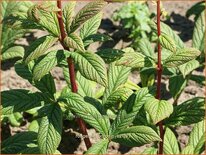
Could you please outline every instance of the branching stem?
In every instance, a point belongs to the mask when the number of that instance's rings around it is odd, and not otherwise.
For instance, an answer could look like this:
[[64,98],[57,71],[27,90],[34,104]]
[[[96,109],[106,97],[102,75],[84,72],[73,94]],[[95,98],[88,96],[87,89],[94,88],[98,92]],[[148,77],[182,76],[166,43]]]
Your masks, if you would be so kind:
[[[60,29],[61,37],[60,36],[60,41],[65,50],[68,50],[69,52],[69,48],[66,47],[63,41],[66,36],[66,32],[65,32],[63,20],[62,15],[62,9],[61,0],[57,0],[57,7],[61,10],[59,11],[58,12],[58,21]],[[73,61],[71,57],[68,57],[67,60],[69,70],[71,86],[72,88],[72,92],[77,93],[78,89],[75,78],[75,69]],[[77,122],[80,128],[82,135],[85,137],[84,140],[85,143],[88,150],[91,146],[91,143],[88,135],[86,125],[82,119],[78,118],[77,117]]]

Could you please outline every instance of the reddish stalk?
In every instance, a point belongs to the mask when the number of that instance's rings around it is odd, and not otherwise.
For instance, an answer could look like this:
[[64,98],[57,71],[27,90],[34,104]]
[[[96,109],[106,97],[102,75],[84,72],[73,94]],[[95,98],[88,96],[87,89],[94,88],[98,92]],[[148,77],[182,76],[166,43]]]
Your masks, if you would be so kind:
[[[58,12],[58,21],[60,29],[61,35],[60,41],[62,45],[64,48],[65,49],[69,51],[69,48],[66,47],[63,41],[66,36],[66,33],[64,27],[62,15],[62,9],[61,0],[57,0],[57,7],[61,10],[59,11]],[[72,92],[77,93],[78,89],[75,78],[75,69],[73,61],[71,57],[68,57],[67,60],[69,70],[71,86],[72,88]],[[80,130],[82,134],[85,138],[84,139],[85,144],[88,150],[91,146],[91,143],[88,135],[86,125],[82,119],[78,118],[76,119],[78,124],[80,128]]]
[[[162,73],[161,56],[161,46],[159,42],[158,43],[158,56],[157,73],[157,87],[156,98],[160,100],[161,98],[161,83]],[[159,147],[158,154],[163,154],[163,149],[164,133],[163,124],[161,120],[158,124],[160,132],[160,138],[163,140],[159,143]],[[159,37],[161,34],[160,19],[161,15],[160,4],[160,0],[157,0],[157,32]]]

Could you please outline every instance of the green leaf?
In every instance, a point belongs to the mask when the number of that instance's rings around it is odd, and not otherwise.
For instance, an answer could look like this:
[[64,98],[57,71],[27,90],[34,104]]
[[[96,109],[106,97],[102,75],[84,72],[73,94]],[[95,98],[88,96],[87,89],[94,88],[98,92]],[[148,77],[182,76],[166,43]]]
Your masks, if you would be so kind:
[[74,11],[76,5],[76,1],[71,1],[67,2],[67,3],[63,10],[63,14],[65,26],[67,34],[69,34],[70,30],[70,28],[73,18],[75,12]]
[[166,35],[163,34],[159,36],[159,41],[163,48],[167,49],[175,53],[176,51],[176,47],[175,43],[173,39]]
[[186,155],[190,154],[194,154],[194,150],[193,146],[187,145],[189,146],[187,146],[182,150],[181,154],[185,154]]
[[26,132],[24,132],[16,134],[15,135],[10,137],[2,142],[1,149],[1,153],[6,154],[16,154],[20,152],[20,151],[24,149],[29,148],[29,145],[33,144],[33,146],[36,142],[37,137],[37,133],[30,131]]
[[205,5],[204,1],[201,1],[195,4],[190,8],[188,9],[186,13],[186,17],[188,18],[192,15],[195,15],[195,22],[201,13],[202,12],[205,10]]
[[127,128],[132,123],[135,118],[137,114],[141,108],[145,103],[146,101],[152,97],[152,96],[153,95],[149,94],[149,90],[147,88],[143,88],[141,89],[135,93],[132,94],[123,105],[115,119],[111,127],[111,129],[112,135],[116,135],[118,134],[120,130]]
[[154,98],[152,98],[148,100],[147,101],[144,106],[145,110],[147,111],[151,118],[154,124],[156,124],[162,120],[170,116],[170,115],[173,111],[173,105],[168,102],[164,100],[158,100]]
[[202,52],[204,52],[205,42],[205,11],[203,11],[198,18],[195,24],[194,30],[193,32],[192,45],[193,47],[198,49]]
[[169,90],[172,95],[174,98],[175,99],[177,99],[180,95],[185,87],[186,87],[187,81],[188,80],[184,79],[182,75],[176,75],[171,77],[170,76],[169,83]]
[[2,55],[2,61],[15,58],[23,58],[24,56],[24,48],[20,46],[16,46],[12,47],[6,50]]
[[150,143],[156,141],[161,141],[160,137],[158,135],[152,128],[145,126],[134,126],[125,129],[121,129],[116,135],[112,135],[112,141],[114,141],[124,145],[133,147],[135,146],[139,146]]
[[151,147],[147,148],[140,154],[157,154],[157,148]]
[[90,19],[85,22],[80,30],[80,36],[82,39],[86,38],[91,35],[96,34],[101,22],[102,16],[102,12],[99,13]]
[[199,84],[205,86],[205,76],[201,75],[191,75],[190,78],[190,80],[194,81]]
[[32,60],[36,59],[41,56],[47,53],[49,48],[59,39],[52,36],[45,36],[43,37],[42,37],[33,42],[29,47],[26,52],[27,56],[28,55],[26,59],[25,58],[25,63],[27,64]]
[[72,48],[76,50],[83,51],[81,52],[85,51],[83,42],[81,38],[76,34],[74,33],[70,33],[64,40],[65,45],[69,48]]
[[[3,115],[6,115],[11,114],[15,112],[22,112],[33,108],[41,105],[44,99],[43,94],[39,93],[40,92],[32,93],[30,91],[21,89],[12,89],[14,90],[9,90],[1,92],[2,105],[2,109],[1,111]],[[23,101],[22,99],[23,97]]]
[[33,79],[37,81],[39,80],[45,75],[49,72],[59,63],[63,60],[65,59],[64,51],[62,50],[54,50],[56,51],[52,51],[49,53],[34,66],[33,73]]
[[164,154],[178,154],[180,153],[177,139],[172,130],[168,128],[167,127],[164,135],[164,141],[163,148]]
[[117,88],[122,86],[122,85],[126,83],[127,80],[131,69],[129,67],[121,66],[115,66],[115,62],[109,65],[108,78],[108,87],[106,87],[105,92],[103,96],[102,102],[103,104],[107,102],[107,100],[112,93],[117,90]]
[[71,55],[71,56],[74,60],[76,64],[77,64],[79,68],[79,73],[80,71],[81,75],[88,79],[96,82],[104,86],[107,86],[107,76],[106,67],[104,61],[98,55],[88,52],[80,53],[76,52],[72,52]]
[[180,126],[181,125],[188,125],[199,122],[200,121],[204,119],[205,110],[204,107],[204,98],[199,97],[195,97],[195,98],[188,100],[175,107],[173,112],[168,119],[165,120],[165,124],[170,125]]
[[145,56],[140,53],[136,52],[131,48],[127,48],[122,51],[126,52],[122,55],[124,56],[118,60],[117,59],[116,65],[123,65],[129,67],[137,68],[144,67],[145,63]]
[[200,65],[199,61],[195,60],[192,60],[182,65],[178,66],[179,69],[183,76],[183,77],[187,77],[185,76],[191,73],[191,72],[200,66]]
[[66,96],[61,96],[59,100],[61,100],[65,102],[67,106],[68,109],[74,111],[76,115],[83,119],[92,126],[103,135],[108,135],[109,131],[108,130],[109,127],[108,120],[109,122],[108,118],[99,113],[99,111],[92,105],[84,101],[82,97],[79,95],[71,92],[67,94],[64,95]]
[[91,147],[87,150],[85,154],[106,154],[107,153],[107,149],[109,144],[109,140],[108,139],[105,139],[101,140],[98,142],[92,145],[92,147]]
[[196,49],[192,48],[185,48],[183,49],[178,49],[176,53],[171,55],[172,56],[170,56],[164,61],[163,65],[167,67],[176,67],[180,65],[184,64],[196,58],[200,55],[200,51]]
[[202,121],[196,124],[195,125],[193,128],[192,132],[190,134],[189,138],[188,145],[193,146],[194,150],[194,154],[201,154],[202,152],[201,153],[201,148],[204,147],[205,139],[205,123],[203,119]]
[[40,151],[40,153],[45,154],[53,154],[56,150],[59,145],[61,140],[62,126],[62,113],[61,109],[58,104],[51,104],[50,107],[49,111],[47,111],[47,116],[43,117],[40,124],[38,134],[37,140]]
[[154,49],[153,51],[152,46],[148,39],[142,38],[144,39],[141,39],[138,43],[138,48],[139,48],[141,53],[148,57],[153,58],[154,58]]
[[73,32],[75,31],[85,22],[89,19],[91,18],[100,12],[103,7],[106,3],[107,2],[101,1],[97,1],[95,2],[91,2],[89,3],[80,10],[75,17],[72,22],[71,27],[71,31],[69,32]]

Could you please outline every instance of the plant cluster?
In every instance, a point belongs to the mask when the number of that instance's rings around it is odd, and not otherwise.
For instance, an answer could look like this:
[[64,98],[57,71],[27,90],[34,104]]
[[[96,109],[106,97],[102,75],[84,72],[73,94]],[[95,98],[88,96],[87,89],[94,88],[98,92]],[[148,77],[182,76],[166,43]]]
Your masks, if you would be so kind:
[[[21,52],[15,50],[2,52],[2,56],[7,55],[7,59],[18,58],[14,66],[17,74],[24,79],[30,82],[38,91],[32,91],[24,89],[13,89],[0,92],[2,101],[1,108],[2,117],[1,118],[2,124],[8,122],[12,116],[18,123],[17,114],[28,113],[32,115],[32,119],[28,129],[28,131],[16,134],[3,141],[1,153],[8,154],[39,154],[60,154],[58,147],[62,138],[63,120],[77,120],[80,129],[86,145],[88,149],[84,154],[107,154],[108,145],[111,141],[132,147],[153,143],[151,147],[145,149],[144,154],[153,154],[162,153],[158,151],[158,144],[162,141],[164,154],[201,154],[204,150],[205,137],[204,118],[205,110],[203,97],[196,97],[181,103],[178,102],[178,98],[187,84],[189,79],[197,81],[197,77],[193,77],[192,71],[202,66],[202,58],[204,51],[203,41],[204,43],[205,25],[204,10],[200,13],[196,21],[193,36],[193,47],[187,47],[175,32],[167,25],[161,22],[161,35],[158,33],[160,30],[155,23],[146,16],[149,21],[149,27],[158,39],[158,44],[162,46],[162,61],[160,62],[149,40],[144,38],[139,41],[138,50],[128,47],[124,49],[106,49],[95,51],[89,51],[89,45],[95,42],[102,42],[106,41],[110,38],[97,32],[101,22],[102,16],[102,9],[107,3],[103,1],[98,1],[90,2],[75,14],[75,9],[76,1],[68,2],[62,10],[61,1],[53,2],[44,2],[41,4],[26,2],[4,2],[0,3],[3,11],[3,27],[6,27],[8,23],[12,28],[17,23],[20,30],[27,31],[33,29],[45,30],[49,34],[35,40],[26,49]],[[164,99],[155,98],[155,94],[157,90],[154,86],[157,64],[161,64],[163,69],[163,75],[169,76],[169,89],[174,99],[173,105]],[[189,141],[186,147],[181,151],[175,133],[175,128],[179,126],[194,124],[194,128],[190,134]],[[58,92],[56,89],[55,82],[50,71],[55,67],[61,67],[63,71],[67,86]],[[90,139],[87,133],[85,121],[91,127],[92,127],[101,135],[101,139],[96,143],[91,145]],[[129,75],[132,69],[140,69],[141,79],[141,87],[135,83],[128,80]],[[4,49],[5,48],[6,32],[3,28],[1,41]],[[10,11],[12,6],[17,9],[21,9],[17,5],[21,5],[22,12],[18,14]],[[164,128],[164,134],[161,134],[157,124],[161,121]],[[56,44],[61,44],[62,48],[57,49],[52,47]],[[14,44],[9,44],[9,48]],[[147,12],[146,8],[142,10]],[[133,11],[142,11],[137,9]]]

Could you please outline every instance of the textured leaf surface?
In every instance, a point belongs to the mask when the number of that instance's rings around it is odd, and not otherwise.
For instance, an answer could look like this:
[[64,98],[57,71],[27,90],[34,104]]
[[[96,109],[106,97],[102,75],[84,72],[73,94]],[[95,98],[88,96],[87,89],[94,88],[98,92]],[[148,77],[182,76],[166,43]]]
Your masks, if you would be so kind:
[[151,128],[146,126],[134,126],[124,129],[120,130],[118,134],[113,136],[112,141],[114,141],[127,146],[139,146],[150,143],[155,141],[159,141],[161,140],[157,133]]
[[157,154],[157,148],[151,147],[147,148],[140,154]]
[[75,33],[71,33],[70,35],[69,33],[69,37],[68,35],[64,40],[65,45],[69,48],[73,48],[73,49],[81,51],[85,51],[83,42],[81,38],[76,34]]
[[33,108],[39,106],[41,106],[41,103],[43,100],[44,99],[42,94],[37,92],[36,93],[32,93],[27,90],[19,89],[12,89],[14,90],[10,90],[1,92],[1,96],[2,106],[3,107],[1,111],[3,115],[6,115],[11,114],[15,112],[22,112]]
[[71,27],[71,32],[73,32],[77,30],[81,25],[89,19],[91,18],[100,12],[103,7],[106,3],[107,2],[101,1],[97,1],[95,2],[91,2],[89,3],[79,11],[72,22]]
[[88,149],[90,150],[86,151],[85,155],[86,154],[106,154],[107,153],[108,143],[109,145],[109,140],[105,139],[106,140],[101,140],[98,142],[94,144],[93,144],[91,148]]
[[176,51],[176,47],[175,43],[172,38],[169,37],[169,36],[162,34],[164,35],[160,35],[159,37],[159,41],[163,48],[167,49],[175,53]]
[[164,135],[164,141],[163,148],[164,154],[178,154],[180,153],[177,139],[172,130],[168,128],[167,127]]
[[28,53],[28,57],[25,59],[25,63],[28,64],[30,61],[35,59],[45,54],[46,54],[46,53],[51,46],[59,39],[52,36],[45,36],[43,37],[42,37],[33,42],[29,47],[26,52],[27,55]]
[[187,146],[182,150],[181,154],[185,154],[186,155],[190,154],[194,154],[194,150],[193,146],[187,145],[189,146]]
[[176,50],[178,51],[174,54],[170,56],[164,61],[164,65],[168,67],[176,67],[183,64],[188,62],[194,59],[200,55],[200,51],[196,49],[192,48],[186,48],[182,49]]
[[109,127],[107,118],[99,113],[99,111],[92,105],[84,101],[82,97],[80,95],[71,92],[64,96],[60,97],[64,100],[66,100],[66,105],[67,103],[68,109],[69,109],[75,112],[75,114],[83,119],[92,126],[96,129],[103,135],[108,135],[108,129]]
[[194,27],[192,42],[193,40],[192,45],[192,46],[198,49],[202,52],[204,51],[205,43],[205,11],[203,11],[200,15],[195,24],[195,29]]
[[106,67],[104,62],[98,55],[88,52],[81,53],[73,52],[72,51],[71,56],[74,60],[76,64],[77,64],[79,68],[79,73],[80,71],[81,75],[88,79],[96,82],[104,86],[107,86],[107,78]]
[[40,149],[40,153],[45,154],[53,154],[56,150],[61,141],[62,125],[62,112],[58,104],[53,104],[55,105],[50,105],[49,111],[47,112],[47,116],[43,117],[40,124],[39,128],[38,135],[37,139],[39,148]]
[[151,118],[154,124],[156,124],[160,121],[170,116],[170,115],[173,111],[173,105],[168,102],[164,100],[160,100],[160,101],[154,98],[150,98],[152,99],[147,100],[147,102],[146,102],[144,107],[146,111],[147,111]]
[[139,48],[141,53],[148,57],[149,57],[153,58],[154,56],[154,49],[153,51],[151,43],[147,40],[149,39],[141,39],[138,44],[139,46],[138,45]]
[[24,48],[20,46],[16,46],[12,47],[6,50],[2,55],[2,59],[3,61],[6,60],[16,58],[23,58],[24,56]]
[[199,122],[200,121],[204,119],[205,110],[204,109],[204,102],[205,102],[204,98],[198,97],[191,99],[186,101],[175,107],[173,112],[169,118],[164,121],[166,121],[165,124],[170,125],[174,125],[178,126],[183,125],[188,125]]

